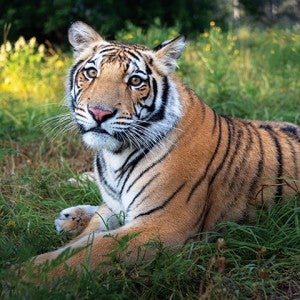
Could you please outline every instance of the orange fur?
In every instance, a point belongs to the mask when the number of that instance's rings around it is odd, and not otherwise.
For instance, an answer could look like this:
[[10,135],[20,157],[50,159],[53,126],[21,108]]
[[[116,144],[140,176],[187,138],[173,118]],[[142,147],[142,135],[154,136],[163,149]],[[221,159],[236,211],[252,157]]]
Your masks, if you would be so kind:
[[[173,74],[177,59],[184,47],[182,38],[167,42],[155,50],[136,45],[129,45],[116,42],[109,43],[104,41],[95,31],[85,24],[77,22],[70,29],[70,40],[75,49],[78,64],[70,72],[71,88],[71,105],[83,127],[93,122],[87,110],[89,104],[112,112],[111,118],[102,122],[99,126],[103,126],[117,114],[119,122],[125,123],[132,119],[139,104],[147,101],[157,93],[153,78],[155,78],[161,99],[166,95],[167,84],[172,95],[171,99],[178,107],[178,112],[174,110],[174,116],[179,115],[178,119],[168,130],[166,136],[157,136],[157,146],[148,141],[150,150],[140,157],[136,145],[140,145],[141,141],[130,140],[123,144],[114,140],[114,146],[110,149],[111,137],[103,135],[99,141],[96,133],[86,140],[96,148],[97,154],[95,165],[98,182],[106,203],[99,207],[98,212],[93,216],[84,230],[77,228],[80,235],[63,248],[37,256],[34,261],[37,265],[54,259],[68,247],[76,248],[85,246],[92,234],[93,242],[90,248],[90,266],[92,270],[98,267],[117,244],[116,239],[139,232],[128,243],[127,255],[123,253],[122,260],[131,261],[138,259],[141,250],[148,241],[158,237],[166,245],[171,247],[182,245],[201,232],[211,230],[219,221],[230,220],[236,221],[253,216],[256,208],[262,206],[269,206],[281,200],[283,196],[295,193],[300,187],[300,128],[292,124],[281,122],[266,122],[243,120],[218,115],[201,100]],[[148,78],[141,87],[130,87],[127,82],[129,64],[136,54],[139,58],[135,64],[148,65]],[[82,66],[95,56],[99,55],[98,75],[94,78],[88,78]],[[74,255],[65,262],[68,266],[75,267],[84,262],[86,254],[84,250]],[[116,227],[116,214],[120,213],[121,208],[125,209],[125,225]],[[51,271],[51,276],[62,276],[65,268],[61,265]],[[74,220],[67,215],[63,220],[65,228],[73,228]],[[114,55],[103,58],[98,53],[106,53],[115,49]],[[78,84],[78,96],[72,95],[72,88]],[[107,231],[106,222],[111,222],[112,229]],[[145,259],[154,254],[148,249]],[[160,115],[156,115],[153,122],[159,122]],[[103,149],[99,148],[102,142],[106,144]],[[120,195],[120,199],[115,200],[115,194]],[[135,154],[140,160],[134,161]],[[151,112],[150,102],[147,109]],[[174,122],[171,116],[168,122]]]

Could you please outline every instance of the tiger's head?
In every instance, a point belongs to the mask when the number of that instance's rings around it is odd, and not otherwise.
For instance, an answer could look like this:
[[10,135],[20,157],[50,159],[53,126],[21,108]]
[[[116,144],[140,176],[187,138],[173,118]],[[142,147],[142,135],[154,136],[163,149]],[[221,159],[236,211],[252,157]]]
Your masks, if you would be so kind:
[[115,152],[120,151],[129,147],[136,148],[152,148],[175,127],[181,115],[181,106],[176,88],[171,75],[177,66],[176,60],[181,54],[185,46],[185,40],[183,36],[165,42],[152,50],[144,46],[113,41],[105,41],[94,29],[82,22],[76,22],[69,28],[69,40],[74,50],[75,64],[70,68],[67,92],[68,96],[68,103],[73,113],[73,117],[83,137],[84,142],[90,147],[96,150],[105,149]]

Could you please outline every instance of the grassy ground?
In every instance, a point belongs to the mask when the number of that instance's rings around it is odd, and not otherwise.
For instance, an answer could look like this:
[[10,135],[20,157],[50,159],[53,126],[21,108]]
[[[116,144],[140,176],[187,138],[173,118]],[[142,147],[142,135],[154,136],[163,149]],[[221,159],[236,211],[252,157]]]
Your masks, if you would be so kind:
[[[71,62],[70,56],[59,51],[36,45],[35,40],[25,41],[21,39],[14,45],[2,45],[0,55],[0,193],[0,298],[9,299],[187,299],[221,299],[272,298],[289,299],[299,297],[300,283],[300,198],[296,196],[268,211],[260,210],[255,223],[242,225],[233,223],[220,224],[214,231],[207,234],[207,239],[188,244],[175,255],[158,243],[154,245],[159,250],[157,256],[147,264],[126,266],[118,261],[114,269],[106,273],[86,272],[78,279],[71,275],[56,282],[45,282],[38,287],[22,281],[17,274],[9,269],[10,264],[17,265],[40,253],[53,250],[68,241],[69,235],[57,235],[52,222],[62,208],[83,203],[97,204],[101,199],[94,184],[88,184],[81,188],[74,187],[66,180],[90,169],[92,154],[85,150],[76,134],[68,129],[66,117],[67,110],[63,106],[65,73]],[[246,118],[284,120],[300,124],[300,34],[279,29],[267,32],[251,31],[245,27],[236,32],[224,33],[212,23],[211,30],[203,34],[196,40],[190,42],[180,62],[179,74],[202,98],[219,112]],[[154,27],[145,33],[134,27],[117,34],[120,39],[153,45],[177,35],[176,29],[162,30]]]

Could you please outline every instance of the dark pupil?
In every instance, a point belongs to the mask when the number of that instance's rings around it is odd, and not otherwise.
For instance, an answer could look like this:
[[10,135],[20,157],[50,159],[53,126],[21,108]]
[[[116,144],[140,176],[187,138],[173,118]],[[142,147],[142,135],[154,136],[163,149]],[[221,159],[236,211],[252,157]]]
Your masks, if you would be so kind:
[[95,77],[96,75],[96,71],[94,69],[90,69],[89,71],[88,69],[88,75],[91,77]]
[[133,77],[131,81],[132,83],[132,84],[136,85],[140,83],[141,81],[139,77]]

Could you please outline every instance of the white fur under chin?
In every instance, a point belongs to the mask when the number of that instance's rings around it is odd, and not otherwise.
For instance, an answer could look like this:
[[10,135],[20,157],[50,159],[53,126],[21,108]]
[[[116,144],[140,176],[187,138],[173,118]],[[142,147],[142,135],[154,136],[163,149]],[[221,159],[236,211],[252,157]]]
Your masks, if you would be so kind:
[[122,147],[122,143],[114,138],[106,134],[92,132],[88,132],[82,135],[83,139],[83,140],[86,145],[90,148],[94,150],[106,149],[113,152],[116,151]]

